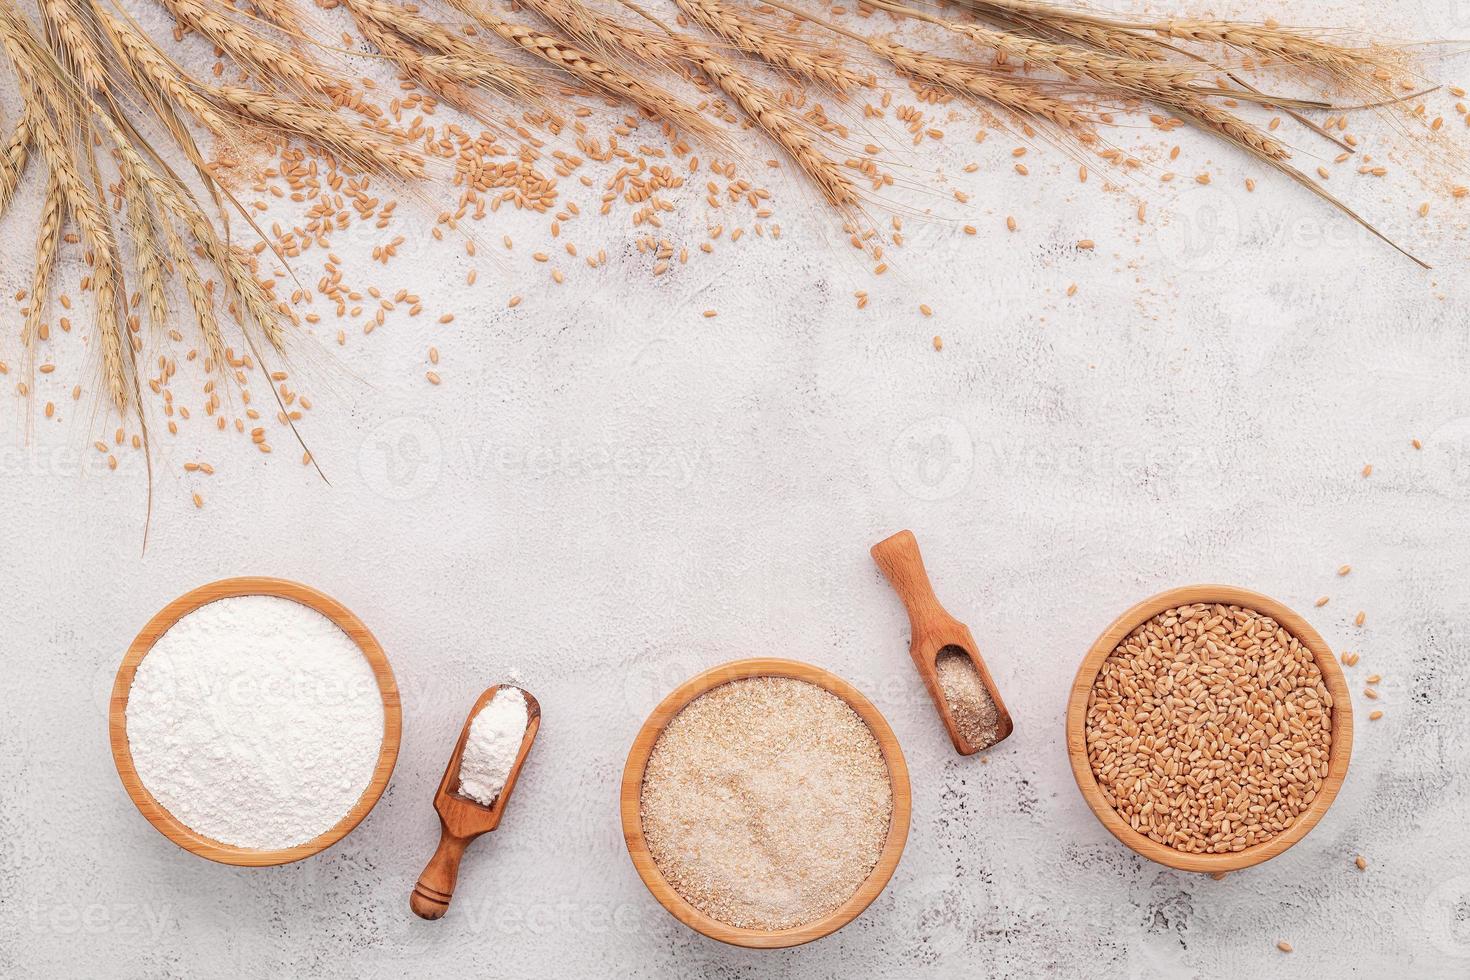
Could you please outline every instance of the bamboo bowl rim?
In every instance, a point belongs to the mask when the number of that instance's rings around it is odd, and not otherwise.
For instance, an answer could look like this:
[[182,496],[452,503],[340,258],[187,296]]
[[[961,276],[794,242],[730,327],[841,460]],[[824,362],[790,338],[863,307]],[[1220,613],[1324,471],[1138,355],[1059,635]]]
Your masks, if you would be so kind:
[[[1301,840],[1313,828],[1333,802],[1348,772],[1353,736],[1352,704],[1345,678],[1328,644],[1304,618],[1282,603],[1263,594],[1230,585],[1204,584],[1172,588],[1141,601],[1116,618],[1093,644],[1077,670],[1066,713],[1066,741],[1072,772],[1082,795],[1094,814],[1113,836],[1140,855],[1173,868],[1193,872],[1220,873],[1241,870],[1277,856]],[[1154,616],[1170,608],[1197,603],[1237,605],[1269,615],[1310,650],[1333,700],[1331,738],[1328,755],[1328,774],[1312,803],[1288,828],[1271,839],[1236,852],[1221,854],[1191,854],[1156,842],[1131,827],[1104,798],[1094,776],[1086,748],[1085,723],[1090,691],[1104,660],[1130,632]]]
[[[109,739],[118,774],[132,802],[155,829],[184,850],[217,863],[245,867],[261,867],[285,864],[313,856],[341,840],[358,825],[380,800],[395,766],[401,735],[401,705],[397,684],[383,649],[361,620],[337,600],[309,586],[283,579],[264,577],[238,577],[211,582],[187,592],[167,604],[149,620],[130,645],[117,673],[109,703]],[[288,848],[258,849],[222,843],[195,831],[180,821],[152,796],[138,775],[130,751],[126,728],[128,698],[138,666],[163,634],[186,615],[215,600],[249,595],[265,595],[295,601],[322,614],[351,638],[371,666],[382,700],[384,715],[383,738],[374,772],[366,788],[347,815],[326,831],[309,841]]]
[[[772,949],[796,946],[828,936],[857,918],[885,888],[900,860],[908,834],[912,803],[907,766],[896,737],[878,709],[850,683],[823,669],[802,662],[775,658],[753,658],[733,661],[703,671],[675,689],[661,701],[641,727],[628,754],[619,797],[625,843],[638,874],[653,896],[679,921],[710,938],[743,948]],[[893,804],[887,838],[875,866],[851,897],[832,913],[815,921],[780,930],[762,930],[736,927],[710,917],[686,901],[663,876],[649,851],[641,823],[641,799],[644,774],[654,746],[671,719],[697,697],[728,682],[759,676],[786,677],[811,683],[842,699],[861,717],[878,743],[888,769]]]

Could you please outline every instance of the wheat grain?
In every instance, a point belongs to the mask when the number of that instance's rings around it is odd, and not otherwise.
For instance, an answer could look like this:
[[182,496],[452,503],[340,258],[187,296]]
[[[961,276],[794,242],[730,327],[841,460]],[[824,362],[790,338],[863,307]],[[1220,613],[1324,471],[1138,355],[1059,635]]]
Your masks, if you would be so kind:
[[1311,807],[1328,775],[1333,703],[1311,651],[1268,615],[1237,606],[1196,604],[1165,610],[1131,632],[1103,662],[1091,688],[1085,723],[1088,758],[1102,795],[1132,829],[1161,844],[1191,853],[1232,853],[1266,842],[1285,831]]

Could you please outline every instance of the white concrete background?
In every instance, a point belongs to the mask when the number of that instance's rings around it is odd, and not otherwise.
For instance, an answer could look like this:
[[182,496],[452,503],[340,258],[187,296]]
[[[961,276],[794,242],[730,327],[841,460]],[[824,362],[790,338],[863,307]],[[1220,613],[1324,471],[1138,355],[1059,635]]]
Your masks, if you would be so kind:
[[[1412,215],[1421,193],[1409,177],[1332,184],[1440,266],[1425,274],[1235,153],[1188,133],[1139,136],[1155,157],[1179,141],[1187,174],[1210,163],[1216,183],[1159,185],[1155,168],[1113,193],[1077,184],[1065,154],[1038,149],[1027,180],[1008,171],[1009,137],[946,140],[919,175],[981,159],[963,212],[942,185],[911,200],[982,227],[973,239],[947,221],[913,222],[894,274],[874,283],[808,194],[776,180],[783,239],[746,242],[653,281],[617,221],[588,225],[581,243],[610,250],[609,266],[554,288],[526,253],[545,238],[545,219],[503,212],[484,233],[494,242],[503,226],[526,245],[465,290],[463,253],[416,239],[386,272],[367,263],[368,239],[342,243],[352,279],[413,288],[459,317],[451,328],[402,319],[323,358],[303,344],[296,375],[319,403],[304,431],[332,480],[325,486],[284,447],[270,459],[196,428],[161,446],[150,545],[140,554],[146,483],[136,458],[109,474],[86,447],[112,423],[85,413],[26,432],[19,400],[5,413],[0,591],[8,613],[0,745],[0,972],[16,977],[573,976],[1465,976],[1470,973],[1469,738],[1470,400],[1463,216],[1439,195],[1427,222]],[[250,871],[213,866],[175,848],[141,819],[119,785],[107,746],[105,700],[123,649],[155,610],[190,587],[240,573],[284,576],[320,586],[359,613],[387,648],[404,694],[405,737],[390,791],[358,830],[328,853],[290,867]],[[636,728],[663,693],[702,668],[748,655],[794,656],[851,678],[887,715],[910,761],[915,809],[907,850],[888,890],[848,929],[804,949],[763,953],[723,947],[680,926],[647,895],[621,845],[615,792]],[[1149,864],[1114,842],[1085,808],[1067,768],[1061,725],[1068,682],[1090,641],[1126,606],[1167,586],[1213,579],[1260,589],[1304,611],[1334,646],[1362,652],[1351,678],[1359,730],[1347,786],[1317,830],[1277,861],[1219,882]],[[501,830],[470,851],[450,916],[434,924],[411,917],[406,897],[438,834],[430,800],[453,735],[477,692],[503,679],[525,684],[546,711],[540,741]],[[907,623],[866,548],[902,526],[918,533],[942,600],[973,629],[1016,719],[1017,733],[984,763],[954,757],[906,656]],[[1463,3],[1374,4],[1373,21],[1399,36],[1449,38],[1470,32]],[[1297,4],[1297,22],[1364,24],[1365,7]],[[442,388],[422,382],[428,343],[444,352]],[[24,260],[0,268],[0,295],[29,278]],[[202,455],[218,475],[187,483],[180,463]],[[4,227],[8,238],[31,235],[24,202]],[[1383,673],[1380,703],[1362,700],[1363,677]]]

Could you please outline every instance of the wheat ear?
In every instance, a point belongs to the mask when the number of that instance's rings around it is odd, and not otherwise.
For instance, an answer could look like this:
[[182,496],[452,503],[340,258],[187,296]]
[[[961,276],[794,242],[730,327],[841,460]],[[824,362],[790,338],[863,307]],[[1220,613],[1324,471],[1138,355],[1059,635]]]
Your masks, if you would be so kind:
[[436,53],[431,56],[417,55],[417,62],[445,81],[483,87],[521,100],[533,100],[537,92],[537,85],[523,70],[488,49],[476,45],[442,25],[402,5],[374,0],[344,0],[358,26],[374,28],[371,40],[382,49],[385,40],[389,50],[383,52],[397,60],[399,55],[412,55],[412,44]]
[[218,13],[202,0],[159,0],[183,24],[198,31],[263,78],[282,81],[301,89],[331,97],[344,93],[346,86],[299,53],[283,47],[262,34]]
[[169,102],[184,109],[214,134],[219,135],[228,131],[228,123],[209,103],[185,82],[175,64],[163,54],[153,41],[139,32],[132,26],[99,7],[97,17],[114,50],[118,60],[126,69],[134,82],[156,108],[174,108]]
[[716,145],[725,143],[724,135],[708,118],[669,92],[613,63],[601,61],[582,49],[564,40],[500,18],[476,0],[449,0],[451,5],[500,37],[525,52],[563,71],[605,93],[625,99],[650,115],[664,120],[686,133]]
[[30,114],[32,110],[28,105],[22,111],[0,156],[0,215],[4,214],[23,176],[30,157],[30,149],[32,138]]
[[[349,1],[348,6],[357,27],[362,36],[382,54],[391,59],[414,81],[472,116],[488,122],[488,113],[466,86],[466,81],[457,61],[447,67],[430,63],[429,58],[398,34],[387,29],[371,18],[360,14]],[[471,80],[468,85],[480,84]]]
[[1430,265],[1394,241],[1350,207],[1289,162],[1285,150],[1268,137],[1229,113],[1211,106],[1202,99],[1175,102],[1171,107],[1182,116],[1193,117],[1198,126],[1244,148],[1351,219],[1370,233],[1424,269],[1429,269]]
[[1304,32],[1265,25],[1199,20],[1168,20],[1147,25],[1147,29],[1166,37],[1202,44],[1216,44],[1255,52],[1291,65],[1308,66],[1324,70],[1333,75],[1349,78],[1386,67],[1372,49],[1353,48],[1328,42]]
[[821,151],[817,135],[808,122],[783,106],[775,94],[753,82],[730,61],[706,45],[686,35],[676,34],[654,16],[630,0],[622,0],[624,5],[663,30],[680,45],[686,58],[701,71],[774,141],[781,147],[816,184],[826,200],[844,214],[860,206],[861,200],[854,184],[837,163]]
[[425,166],[422,158],[393,143],[386,142],[375,132],[343,122],[328,109],[311,104],[289,100],[234,86],[204,86],[201,91],[217,105],[253,123],[310,142],[342,159],[362,168],[413,179],[425,176]]
[[161,330],[167,326],[168,306],[165,282],[166,266],[146,189],[131,168],[120,168],[122,194],[126,212],[127,225],[134,255],[134,262],[147,304],[150,321],[155,328]]
[[1194,68],[1130,59],[1077,47],[1035,39],[1011,32],[995,30],[978,24],[955,22],[887,0],[871,0],[872,5],[900,16],[919,20],[939,26],[980,45],[1028,63],[1044,65],[1073,78],[1084,78],[1111,87],[1144,92],[1186,87],[1198,78],[1200,71]]
[[666,33],[655,32],[627,24],[592,9],[579,0],[521,0],[525,5],[566,32],[572,38],[607,58],[631,58],[645,65],[671,67],[690,62],[688,52],[678,39]]
[[[77,168],[75,152],[90,153],[90,147],[81,147],[73,137],[76,121],[84,111],[77,96],[64,89],[64,68],[55,62],[9,3],[0,7],[0,42],[12,63],[24,102],[31,111],[36,143],[60,187],[65,204],[80,229],[82,241],[91,254],[91,278],[96,299],[96,323],[109,396],[121,414],[126,409],[128,398],[116,285],[117,267],[115,239],[93,182],[85,179]],[[66,135],[57,119],[69,119]]]
[[740,14],[721,0],[674,0],[678,8],[707,29],[728,41],[738,49],[788,71],[794,75],[824,84],[839,92],[846,92],[858,87],[873,87],[876,81],[871,73],[864,75],[850,69],[840,55],[831,51],[816,49]]
[[1166,59],[1166,49],[1159,41],[1113,23],[1086,10],[1024,0],[960,0],[960,4],[968,9],[1035,32],[1049,32],[1054,35],[1069,37],[1098,49],[1108,51],[1139,61],[1160,61]]
[[[244,312],[237,314],[242,323],[253,321],[274,348],[283,350],[284,334],[280,322],[285,313],[272,302],[266,290],[236,250],[223,241],[205,213],[188,197],[175,178],[162,176],[147,164],[129,138],[107,114],[100,114],[97,119],[115,144],[120,169],[131,174],[172,216],[182,222],[203,253],[221,274],[228,289],[243,302]],[[172,224],[165,218],[168,231],[172,234]],[[209,325],[202,322],[201,329],[207,330]]]
[[38,5],[44,21],[58,44],[65,62],[88,90],[97,93],[105,91],[109,85],[101,53],[94,41],[94,33],[83,23],[82,14],[73,0],[39,0]]
[[1009,111],[1047,121],[1084,138],[1090,138],[1090,122],[1071,104],[1020,84],[995,77],[965,63],[924,53],[885,39],[857,33],[834,23],[788,6],[778,0],[767,0],[768,4],[868,47],[874,54],[890,63],[901,73],[947,89],[958,94],[991,102]]
[[301,36],[305,33],[302,20],[297,9],[291,0],[251,0],[251,6],[263,18],[292,35]]
[[1087,134],[1091,127],[1089,120],[1071,104],[1026,87],[985,74],[964,63],[929,55],[880,38],[868,38],[865,42],[875,54],[888,61],[900,72],[961,94],[991,102],[1019,115],[1041,119],[1077,134]]
[[1172,109],[1193,118],[1205,129],[1224,137],[1256,155],[1269,161],[1284,161],[1291,156],[1285,146],[1261,130],[1225,109],[1220,108],[1197,96],[1182,95],[1176,98],[1162,101]]
[[205,342],[208,357],[205,364],[206,371],[213,369],[224,369],[226,362],[221,329],[216,314],[212,298],[191,255],[170,219],[164,217],[165,243],[171,263],[183,282],[185,294]]
[[48,177],[43,202],[35,255],[35,266],[30,293],[30,303],[26,311],[22,335],[22,346],[29,351],[38,333],[50,295],[50,285],[60,247],[64,212],[64,198],[62,188],[53,171]]
[[[75,141],[65,139],[47,112],[37,112],[37,143],[62,192],[66,206],[77,223],[84,245],[91,254],[91,277],[96,298],[96,321],[109,395],[120,412],[126,408],[128,402],[121,333],[119,328],[115,277],[117,268],[115,240],[102,207],[94,194],[91,183],[83,178],[74,163]],[[44,104],[36,85],[23,77],[20,82],[29,102]],[[42,76],[41,86],[46,87]]]

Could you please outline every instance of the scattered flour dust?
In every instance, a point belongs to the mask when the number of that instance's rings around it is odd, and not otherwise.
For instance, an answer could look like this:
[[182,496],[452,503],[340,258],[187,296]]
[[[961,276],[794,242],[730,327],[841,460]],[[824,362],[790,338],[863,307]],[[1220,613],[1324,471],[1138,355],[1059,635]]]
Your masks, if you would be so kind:
[[252,595],[218,599],[183,617],[160,638],[139,664],[130,692],[126,721],[128,744],[139,778],[155,799],[176,818],[200,834],[225,844],[256,849],[277,849],[303,844],[328,830],[348,814],[370,783],[384,734],[384,710],[373,670],[355,642],[329,619],[299,602],[271,596]]
[[514,687],[504,686],[474,715],[461,759],[459,792],[485,806],[491,806],[502,789],[523,743],[528,723],[528,710],[523,691]]
[[812,683],[784,677],[757,677],[728,682],[694,699],[671,720],[652,750],[641,793],[641,824],[652,856],[661,873],[686,901],[712,918],[737,927],[774,931],[813,922],[835,911],[855,893],[876,865],[886,842],[892,810],[892,787],[880,746],[865,722],[845,701]]

